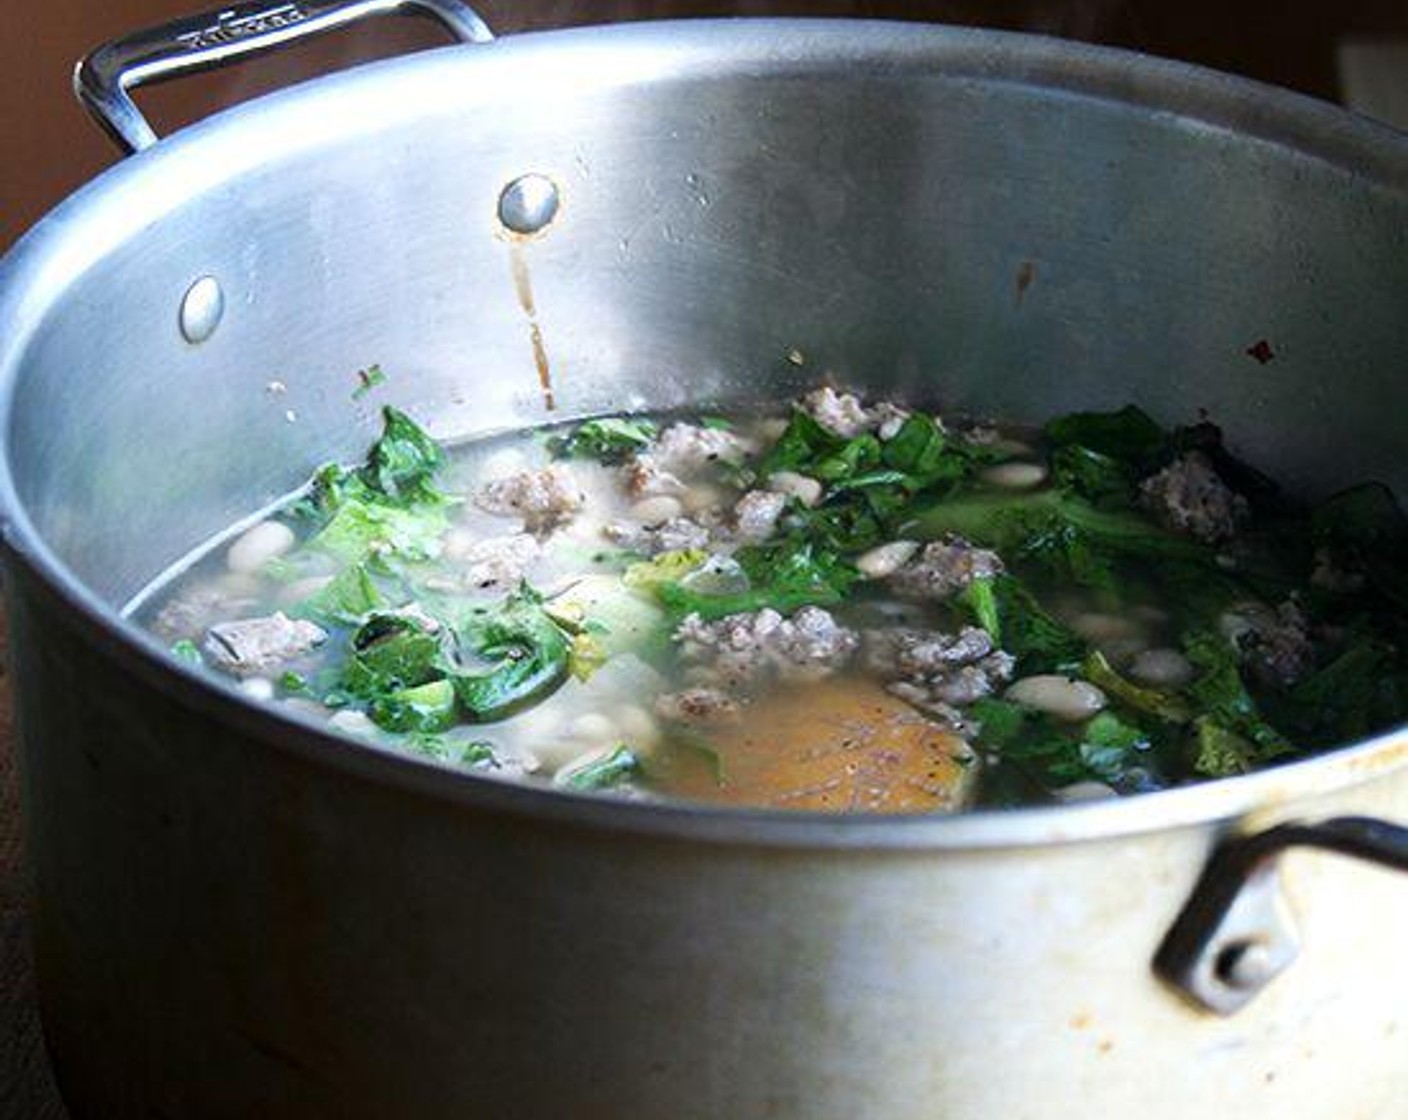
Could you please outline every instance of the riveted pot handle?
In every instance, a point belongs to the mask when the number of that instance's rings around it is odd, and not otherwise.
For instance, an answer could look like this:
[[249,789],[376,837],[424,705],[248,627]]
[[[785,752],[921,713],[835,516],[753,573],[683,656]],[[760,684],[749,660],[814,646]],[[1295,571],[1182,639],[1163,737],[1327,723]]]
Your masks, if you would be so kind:
[[1232,1015],[1241,1009],[1294,961],[1300,949],[1297,933],[1279,884],[1279,857],[1291,847],[1319,849],[1408,872],[1408,828],[1370,818],[1346,817],[1315,823],[1291,823],[1223,842],[1214,852],[1190,898],[1156,954],[1154,968],[1157,974],[1200,1007],[1222,1015]]
[[396,14],[421,15],[433,18],[462,42],[492,41],[492,32],[474,10],[460,0],[249,0],[180,19],[106,43],[81,60],[75,71],[74,88],[81,103],[125,153],[133,153],[155,144],[157,136],[130,98],[129,91],[141,85],[223,65],[248,56],[273,50],[374,16]]

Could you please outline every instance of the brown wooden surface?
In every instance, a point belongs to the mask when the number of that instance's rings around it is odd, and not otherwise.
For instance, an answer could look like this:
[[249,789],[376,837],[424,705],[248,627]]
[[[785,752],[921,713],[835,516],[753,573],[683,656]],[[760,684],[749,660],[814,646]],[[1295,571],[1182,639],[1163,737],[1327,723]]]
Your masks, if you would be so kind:
[[[1408,4],[1401,0],[1349,0],[1343,3],[1242,0],[1232,4],[1210,0],[1073,0],[815,0],[809,3],[780,0],[609,0],[595,4],[555,0],[484,0],[479,9],[501,35],[534,28],[631,18],[777,14],[917,19],[1021,29],[1121,45],[1239,72],[1326,98],[1335,98],[1334,42],[1345,34],[1408,36]],[[114,161],[112,149],[74,103],[69,91],[71,65],[84,51],[106,38],[198,8],[201,0],[8,0],[0,49],[0,249],[4,248],[54,204]],[[43,1057],[25,939],[19,819],[11,739],[8,685],[0,676],[0,1120],[60,1120],[63,1116]],[[438,33],[416,22],[396,21],[365,27],[231,71],[142,92],[138,99],[161,129],[207,115],[213,108],[330,68],[441,41]]]

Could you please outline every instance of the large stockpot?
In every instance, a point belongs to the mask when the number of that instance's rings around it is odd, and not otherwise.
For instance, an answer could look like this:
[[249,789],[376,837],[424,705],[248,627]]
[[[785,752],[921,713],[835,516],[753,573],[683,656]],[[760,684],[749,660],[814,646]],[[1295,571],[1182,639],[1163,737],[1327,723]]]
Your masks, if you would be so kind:
[[[124,601],[199,542],[290,490],[323,460],[358,456],[375,427],[371,405],[352,400],[356,370],[380,361],[391,397],[451,438],[544,420],[535,349],[550,362],[558,415],[788,393],[830,369],[871,388],[1018,418],[1136,400],[1166,421],[1209,410],[1240,450],[1313,493],[1368,476],[1408,485],[1400,447],[1408,350],[1408,141],[1325,106],[1179,65],[1038,39],[887,24],[760,21],[618,27],[451,48],[320,80],[232,111],[153,145],[64,204],[9,257],[0,276],[4,528],[44,1024],[62,1089],[78,1117],[722,1117],[1167,1120],[1200,1116],[1386,1120],[1408,1111],[1408,879],[1381,866],[1407,863],[1408,744],[1402,733],[1268,773],[1115,803],[933,819],[834,819],[595,800],[483,779],[330,737],[190,674],[118,614]],[[153,140],[117,91],[125,82],[332,19],[327,2],[233,11],[104,53],[84,71],[90,99],[134,148]],[[468,38],[485,36],[458,4],[425,4]]]

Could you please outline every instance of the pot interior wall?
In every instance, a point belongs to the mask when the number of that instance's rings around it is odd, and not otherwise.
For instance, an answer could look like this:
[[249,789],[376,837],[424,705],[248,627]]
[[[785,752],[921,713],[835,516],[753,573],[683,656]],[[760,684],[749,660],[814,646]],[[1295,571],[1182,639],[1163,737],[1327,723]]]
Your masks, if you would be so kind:
[[[1370,476],[1403,485],[1399,440],[1408,349],[1408,155],[1372,151],[1389,140],[1300,104],[1269,111],[1242,86],[1128,59],[991,36],[861,25],[846,30],[773,23],[551,35],[384,64],[257,103],[166,141],[69,203],[29,245],[10,277],[35,278],[11,364],[10,466],[21,501],[41,536],[100,597],[117,604],[207,536],[296,486],[322,460],[359,455],[386,400],[455,437],[594,411],[780,394],[832,371],[845,381],[955,409],[1034,419],[1055,410],[1140,403],[1164,421],[1214,417],[1239,451],[1312,492]],[[545,235],[516,244],[496,224],[496,202],[504,184],[526,171],[547,174],[562,188],[562,213]],[[177,329],[182,293],[205,274],[223,285],[225,317],[210,341],[192,346]],[[529,334],[540,331],[558,409],[546,411]],[[356,400],[357,371],[379,362],[386,385]],[[1265,339],[1269,362],[1247,353]]]

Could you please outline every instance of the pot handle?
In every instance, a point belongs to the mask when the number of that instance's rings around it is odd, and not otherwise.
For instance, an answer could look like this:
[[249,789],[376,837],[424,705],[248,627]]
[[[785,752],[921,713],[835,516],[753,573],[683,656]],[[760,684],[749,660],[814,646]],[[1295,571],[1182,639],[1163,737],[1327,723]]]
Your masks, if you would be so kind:
[[104,44],[80,61],[74,74],[74,90],[81,104],[127,155],[154,145],[158,138],[129,96],[129,91],[141,85],[214,68],[251,55],[270,51],[374,16],[394,14],[423,15],[434,19],[459,40],[471,44],[491,41],[494,36],[487,25],[464,0],[245,0],[140,31]]
[[1279,884],[1279,856],[1293,847],[1315,848],[1408,872],[1408,828],[1370,818],[1342,817],[1315,823],[1290,823],[1257,833],[1226,840],[1215,849],[1192,894],[1155,956],[1154,972],[1201,1008],[1227,1017],[1236,1013],[1293,963],[1299,951],[1299,939]]

